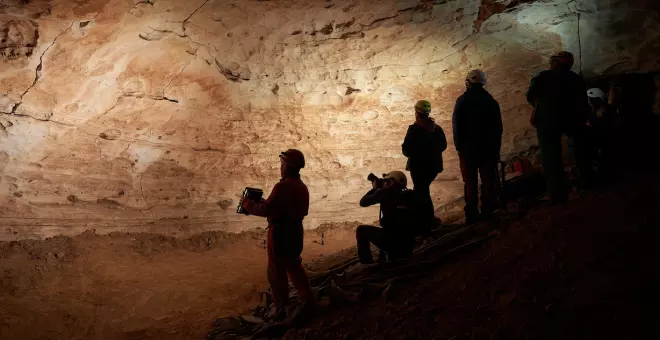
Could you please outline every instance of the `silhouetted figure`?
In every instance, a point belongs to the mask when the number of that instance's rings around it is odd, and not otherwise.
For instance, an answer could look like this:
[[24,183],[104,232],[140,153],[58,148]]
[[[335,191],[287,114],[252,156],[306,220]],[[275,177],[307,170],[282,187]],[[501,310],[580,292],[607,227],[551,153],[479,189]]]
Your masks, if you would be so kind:
[[421,210],[424,218],[426,227],[429,231],[435,223],[433,202],[430,193],[430,186],[440,172],[444,171],[442,153],[447,149],[447,142],[445,134],[441,127],[435,123],[433,119],[429,117],[431,110],[431,106],[429,102],[425,100],[421,100],[415,104],[415,123],[409,126],[402,147],[402,152],[408,159],[406,169],[410,171],[414,190],[420,197]]
[[585,129],[589,110],[585,84],[580,76],[571,71],[574,61],[573,55],[568,52],[559,52],[552,56],[549,63],[549,70],[542,72],[532,79],[527,95],[528,102],[535,108],[530,122],[536,127],[548,192],[554,204],[566,202],[568,197],[569,187],[563,165],[562,146],[562,136],[567,135],[569,139],[569,144],[574,148],[575,162],[577,166],[582,187],[586,188],[590,185],[591,175],[590,165],[585,155],[587,151],[587,145]]
[[497,177],[497,163],[500,158],[500,151],[503,128],[499,104],[484,88],[486,81],[486,74],[479,70],[473,70],[467,76],[465,82],[467,91],[457,99],[452,118],[454,144],[459,155],[461,171],[464,183],[465,211],[466,223],[470,224],[476,221],[480,215],[478,207],[478,176],[481,176],[481,216],[488,216],[496,209],[497,201],[496,181]]
[[587,91],[587,95],[589,99],[589,105],[591,109],[588,121],[591,132],[593,157],[597,164],[600,174],[607,176],[612,173],[614,167],[613,150],[613,145],[616,141],[615,124],[615,114],[614,110],[608,103],[607,96],[605,92],[599,88],[592,88]]
[[359,226],[356,231],[358,254],[361,263],[366,264],[374,263],[371,251],[370,244],[373,244],[380,249],[379,262],[385,262],[385,255],[391,260],[411,255],[414,246],[418,216],[416,212],[417,202],[417,195],[407,188],[407,179],[404,173],[400,171],[390,171],[382,180],[370,175],[369,179],[372,181],[372,189],[366,193],[360,201],[360,206],[365,207],[380,204],[379,222],[382,228],[365,225]]
[[281,320],[286,317],[285,309],[289,296],[289,288],[287,274],[301,299],[307,303],[313,302],[314,296],[306,273],[302,265],[301,253],[303,249],[303,219],[308,214],[309,202],[309,193],[306,185],[302,182],[299,172],[305,165],[304,155],[299,151],[292,148],[280,154],[281,170],[282,179],[275,186],[267,200],[256,201],[244,199],[241,205],[249,214],[268,218],[268,237],[267,241],[268,263],[267,277],[272,291],[277,313],[276,319]]

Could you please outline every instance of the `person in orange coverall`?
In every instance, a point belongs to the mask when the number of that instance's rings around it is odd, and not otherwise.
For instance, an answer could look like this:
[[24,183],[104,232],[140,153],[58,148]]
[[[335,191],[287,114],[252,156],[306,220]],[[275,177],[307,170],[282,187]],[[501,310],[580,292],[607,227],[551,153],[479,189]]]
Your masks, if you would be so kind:
[[268,236],[267,241],[268,263],[267,275],[276,308],[276,319],[281,320],[286,318],[285,307],[288,301],[289,293],[287,274],[301,299],[306,305],[313,304],[314,296],[306,273],[302,265],[301,253],[303,248],[303,219],[308,214],[309,202],[309,194],[307,186],[302,182],[299,171],[305,166],[304,155],[298,150],[290,149],[280,154],[281,168],[280,166],[281,180],[274,187],[266,200],[256,201],[244,198],[241,205],[249,214],[268,218]]

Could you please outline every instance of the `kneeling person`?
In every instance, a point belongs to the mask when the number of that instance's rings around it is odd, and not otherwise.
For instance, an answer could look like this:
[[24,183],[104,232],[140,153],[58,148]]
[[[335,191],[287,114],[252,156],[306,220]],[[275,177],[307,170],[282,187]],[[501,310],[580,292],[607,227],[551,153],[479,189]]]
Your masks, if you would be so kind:
[[379,262],[384,262],[386,253],[389,260],[409,256],[414,248],[415,239],[416,215],[415,210],[417,200],[414,192],[407,189],[407,179],[404,173],[400,171],[392,171],[383,177],[382,181],[370,175],[373,187],[360,201],[360,206],[365,207],[380,204],[379,222],[382,228],[365,225],[359,226],[356,231],[358,254],[361,263],[365,264],[374,263],[371,251],[370,244],[373,244],[380,249]]

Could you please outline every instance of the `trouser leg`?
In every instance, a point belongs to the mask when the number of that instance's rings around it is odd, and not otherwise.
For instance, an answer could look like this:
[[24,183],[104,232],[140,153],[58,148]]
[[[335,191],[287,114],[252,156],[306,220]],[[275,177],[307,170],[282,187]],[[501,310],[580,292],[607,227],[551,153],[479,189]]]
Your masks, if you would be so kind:
[[312,289],[310,285],[308,277],[304,268],[302,265],[302,260],[299,256],[298,258],[287,261],[286,269],[288,273],[290,279],[299,296],[304,302],[313,301],[314,297]]
[[567,200],[568,190],[566,175],[563,168],[562,148],[562,144],[561,140],[562,136],[561,132],[548,129],[538,129],[537,132],[541,154],[541,158],[544,170],[544,175],[546,180],[548,193],[554,203],[560,203]]
[[380,249],[383,250],[384,243],[384,233],[383,229],[374,226],[360,225],[356,230],[356,235],[358,251],[358,255],[360,262],[364,264],[368,264],[373,263],[373,258],[370,246],[372,242],[375,245]]
[[430,192],[430,186],[437,176],[437,172],[421,170],[411,171],[411,176],[413,183],[413,190],[416,192],[420,199],[421,210],[424,214],[423,218],[420,219],[424,225],[420,228],[423,234],[429,234],[435,223],[435,214],[433,202]]
[[464,185],[465,215],[468,220],[474,219],[478,214],[478,167],[474,164],[475,162],[466,155],[460,155],[459,153],[460,167]]
[[282,311],[288,302],[289,290],[287,274],[287,265],[285,261],[275,256],[274,249],[273,228],[269,228],[267,243],[268,262],[267,276],[277,311]]
[[482,214],[487,215],[491,213],[495,210],[497,203],[496,178],[497,176],[497,165],[496,161],[489,160],[480,161],[479,171],[482,185],[481,186],[481,210]]
[[586,131],[579,131],[572,137],[573,161],[577,169],[578,175],[578,182],[582,188],[587,189],[592,185],[593,171],[591,164],[590,142],[586,133]]

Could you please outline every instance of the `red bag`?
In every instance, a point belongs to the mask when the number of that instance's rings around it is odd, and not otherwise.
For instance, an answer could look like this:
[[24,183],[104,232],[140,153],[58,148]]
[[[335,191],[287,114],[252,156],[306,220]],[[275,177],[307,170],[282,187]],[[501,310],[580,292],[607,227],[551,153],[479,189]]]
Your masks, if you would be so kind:
[[514,162],[513,167],[514,165],[514,171],[517,172],[521,173],[525,173],[533,171],[533,167],[530,160],[525,158],[518,160]]

